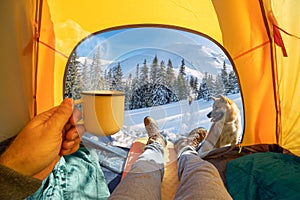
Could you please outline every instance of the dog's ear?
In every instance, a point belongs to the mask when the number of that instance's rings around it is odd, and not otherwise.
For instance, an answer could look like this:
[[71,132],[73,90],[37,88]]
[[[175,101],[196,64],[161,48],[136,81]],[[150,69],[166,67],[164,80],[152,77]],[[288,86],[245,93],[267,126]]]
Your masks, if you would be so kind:
[[227,97],[224,96],[220,94],[219,96],[220,98],[223,102],[227,102]]
[[213,96],[209,97],[215,101],[217,100],[217,98]]

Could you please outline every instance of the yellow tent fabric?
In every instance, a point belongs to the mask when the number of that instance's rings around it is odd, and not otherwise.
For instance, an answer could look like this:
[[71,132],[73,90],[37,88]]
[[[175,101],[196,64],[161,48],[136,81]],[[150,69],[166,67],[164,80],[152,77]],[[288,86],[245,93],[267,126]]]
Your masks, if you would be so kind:
[[281,34],[287,53],[287,57],[283,57],[282,48],[277,45],[273,45],[273,54],[274,68],[276,70],[278,78],[277,83],[277,101],[279,102],[278,113],[281,119],[279,126],[282,130],[278,130],[281,136],[280,138],[279,144],[293,152],[299,156],[300,154],[300,136],[299,138],[300,130],[300,105],[298,102],[300,95],[300,82],[299,78],[300,66],[300,20],[299,13],[296,6],[300,6],[300,2],[295,0],[291,0],[287,1],[265,1],[266,13],[272,13],[276,19],[275,23],[269,16],[269,26],[272,31],[272,23],[281,29]]
[[35,27],[34,29],[35,13],[35,1],[30,0],[28,1],[5,1],[1,2],[0,11],[1,15],[0,22],[2,28],[0,40],[1,46],[0,61],[1,59],[0,76],[0,89],[1,93],[0,104],[1,109],[0,126],[0,142],[17,134],[34,115],[34,98],[35,92],[34,87],[34,76],[36,52],[34,46],[37,44],[34,39]]
[[[172,27],[206,34],[224,47],[231,57],[239,77],[244,105],[245,121],[245,131],[242,145],[266,143],[272,144],[277,143],[300,156],[300,106],[298,102],[300,95],[300,84],[298,80],[300,72],[300,38],[300,19],[297,9],[300,5],[300,1],[294,0],[197,0],[155,0],[151,1],[143,0],[138,1],[130,0],[125,1],[117,0],[108,1],[90,0],[86,2],[75,0],[56,1],[52,0],[22,1],[12,0],[1,4],[2,17],[1,22],[7,30],[2,31],[1,42],[6,45],[1,48],[1,59],[5,61],[5,67],[1,67],[1,75],[6,77],[1,80],[1,90],[8,94],[1,97],[1,111],[9,116],[1,124],[1,136],[16,134],[31,116],[58,104],[63,99],[63,82],[64,72],[68,57],[77,44],[86,37],[93,33],[109,29],[127,26],[140,26],[147,25]],[[278,32],[283,41],[278,43]],[[286,49],[287,58],[283,53]],[[9,110],[12,104],[16,106]],[[10,86],[6,89],[3,85]]]

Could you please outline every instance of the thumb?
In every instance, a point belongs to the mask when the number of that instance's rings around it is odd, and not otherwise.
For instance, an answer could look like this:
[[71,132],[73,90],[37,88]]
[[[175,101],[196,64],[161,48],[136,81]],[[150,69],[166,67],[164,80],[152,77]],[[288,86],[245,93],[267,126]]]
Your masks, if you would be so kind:
[[69,98],[65,99],[64,99],[62,103],[58,106],[56,110],[48,121],[48,125],[49,123],[55,129],[59,130],[59,131],[63,130],[63,129],[65,125],[68,121],[73,112],[73,100]]

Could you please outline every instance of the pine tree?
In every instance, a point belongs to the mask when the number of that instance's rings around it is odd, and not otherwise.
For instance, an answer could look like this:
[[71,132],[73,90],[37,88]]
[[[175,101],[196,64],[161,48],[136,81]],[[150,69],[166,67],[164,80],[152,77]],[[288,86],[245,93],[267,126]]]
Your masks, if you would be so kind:
[[185,64],[184,59],[182,59],[180,68],[179,73],[177,77],[177,95],[180,100],[181,100],[187,99],[188,93],[189,95],[188,88],[188,84],[186,78],[185,68]]
[[136,69],[136,78],[139,79],[139,74],[140,72],[139,68],[139,64],[137,64]]
[[209,101],[211,96],[207,85],[208,78],[208,74],[206,71],[203,78],[202,77],[202,82],[200,84],[198,92],[198,96],[197,99],[201,99]]
[[67,66],[67,72],[65,82],[65,92],[64,96],[67,97],[69,97],[75,99],[80,99],[81,97],[80,92],[82,91],[83,87],[82,74],[80,74],[79,70],[81,66],[79,61],[78,60],[77,52],[75,51],[73,52],[72,53],[70,59]]
[[193,88],[194,82],[194,78],[195,77],[191,76],[189,82],[190,87]]
[[109,90],[113,90],[113,85],[112,81],[113,83],[113,77],[112,70],[113,69],[109,68],[105,78],[106,85],[105,83],[106,88],[105,89]]
[[113,68],[113,78],[112,85],[114,90],[123,91],[122,79],[123,75],[120,63],[119,62],[117,66]]
[[157,83],[158,75],[159,67],[158,63],[158,59],[156,55],[155,56],[152,63],[150,70],[150,83]]
[[211,95],[214,95],[214,83],[213,76],[210,74],[208,74],[206,84],[207,82],[207,87],[209,91],[210,96]]
[[157,78],[157,82],[158,84],[162,84],[162,85],[166,86],[167,81],[166,78],[167,80],[166,75],[166,67],[164,61],[162,61],[161,60],[160,65],[157,75],[158,75]]
[[129,98],[128,99],[128,109],[133,109],[138,108],[138,104],[137,99],[139,98],[135,96],[136,94],[136,92],[140,86],[140,69],[139,64],[137,64],[136,69],[135,76],[132,81],[130,88],[130,91],[127,91],[125,88],[125,93],[128,93]]
[[198,78],[196,77],[195,76],[193,88],[195,92],[195,94],[198,93]]
[[146,60],[145,58],[143,65],[142,70],[141,68],[140,80],[140,84],[143,85],[147,85],[145,84],[149,83],[149,74],[148,76],[149,71]]
[[183,100],[187,98],[186,90],[185,79],[181,76],[183,75],[178,74],[177,79],[177,95],[179,99],[179,100]]
[[131,86],[131,91],[135,91],[140,85],[140,80],[139,76],[140,72],[139,64],[137,64],[136,69],[135,78],[133,78]]
[[234,94],[234,90],[235,86],[234,85],[235,74],[232,70],[229,74],[228,79],[228,89],[230,93]]
[[221,71],[222,84],[224,85],[224,91],[221,93],[226,95],[229,93],[230,93],[228,75],[226,67],[226,65],[225,60],[223,64],[223,69]]
[[90,70],[91,76],[91,88],[92,90],[96,90],[103,89],[104,83],[104,79],[103,78],[101,79],[103,72],[101,68],[101,61],[100,48],[99,46],[93,56],[92,62],[90,68],[92,69]]
[[191,76],[190,78],[189,85],[190,83],[190,87],[191,89],[193,94],[197,95],[198,93],[198,81],[197,77]]
[[86,60],[85,58],[84,63],[82,67],[82,75],[83,85],[83,89],[84,91],[89,90],[90,90],[91,84],[90,80],[92,79],[90,78],[91,76],[87,61],[87,58]]
[[168,61],[166,75],[166,84],[167,88],[171,89],[172,90],[174,85],[175,77],[174,69],[173,68],[172,61],[169,59]]
[[240,87],[239,82],[237,76],[234,76],[234,84],[235,88],[234,86],[235,90],[234,93],[239,93],[240,91]]
[[216,78],[214,82],[214,90],[213,94],[214,96],[218,96],[220,94],[225,94],[223,93],[225,89],[224,88],[225,85],[223,83],[223,79],[222,74],[218,74],[216,77]]
[[183,58],[181,61],[180,71],[179,69],[179,74],[183,77],[187,76],[186,75],[185,70],[185,62]]
[[177,76],[174,80],[172,88],[175,94],[178,98],[180,100],[181,100],[179,96],[179,89],[178,78]]
[[230,93],[235,94],[235,93],[239,93],[240,91],[238,80],[234,71],[231,71],[229,74],[229,85]]
[[131,96],[129,108],[131,109],[135,109],[148,107],[162,105],[169,103],[178,101],[178,99],[174,93],[170,90],[164,86],[159,84],[154,84],[150,83],[140,87],[134,91],[133,92]]
[[125,110],[129,110],[130,108],[130,101],[132,86],[132,82],[133,82],[132,78],[132,74],[131,73],[129,74],[124,86],[125,100]]

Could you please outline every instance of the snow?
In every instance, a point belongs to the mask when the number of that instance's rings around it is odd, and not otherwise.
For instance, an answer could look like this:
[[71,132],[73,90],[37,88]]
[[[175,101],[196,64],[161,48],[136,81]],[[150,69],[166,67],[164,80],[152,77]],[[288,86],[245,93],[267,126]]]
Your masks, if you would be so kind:
[[[179,137],[183,135],[187,135],[190,131],[197,127],[205,127],[208,131],[210,124],[210,120],[206,116],[211,110],[212,101],[198,100],[193,101],[190,106],[187,100],[183,100],[178,102],[168,104],[160,106],[125,111],[124,125],[122,129],[117,133],[111,136],[109,141],[113,145],[129,148],[134,140],[143,137],[148,137],[144,127],[143,120],[146,116],[150,116],[155,119],[162,134],[169,140],[173,142]],[[239,92],[238,94],[228,95],[228,97],[237,103],[241,111],[242,121],[244,115],[241,96]],[[102,139],[95,136],[90,136],[94,140],[104,140]]]

